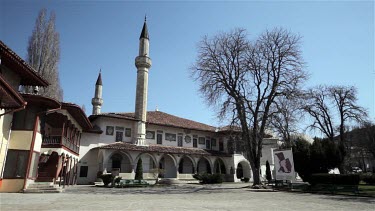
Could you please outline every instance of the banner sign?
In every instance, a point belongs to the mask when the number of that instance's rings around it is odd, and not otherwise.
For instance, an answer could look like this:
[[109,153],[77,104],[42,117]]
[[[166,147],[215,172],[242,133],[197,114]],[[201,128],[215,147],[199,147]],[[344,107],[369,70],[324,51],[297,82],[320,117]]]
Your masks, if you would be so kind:
[[294,181],[295,179],[295,171],[294,167],[293,154],[291,149],[287,150],[275,150],[273,151],[274,157],[274,164],[276,176],[276,180],[289,180]]

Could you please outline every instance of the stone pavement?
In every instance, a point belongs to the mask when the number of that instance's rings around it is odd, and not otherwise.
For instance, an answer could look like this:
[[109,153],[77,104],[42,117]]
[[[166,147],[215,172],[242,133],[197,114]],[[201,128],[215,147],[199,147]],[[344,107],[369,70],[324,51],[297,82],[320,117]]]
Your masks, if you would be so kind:
[[33,194],[11,193],[0,193],[0,211],[11,210],[164,210],[254,210],[259,210],[263,211],[268,210],[375,210],[375,198],[324,195],[303,193],[275,192],[253,191],[248,188],[242,183],[238,184],[230,183],[231,184],[213,185],[175,185],[163,187],[131,188],[107,188],[88,186],[76,186],[67,188],[64,193],[56,194]]

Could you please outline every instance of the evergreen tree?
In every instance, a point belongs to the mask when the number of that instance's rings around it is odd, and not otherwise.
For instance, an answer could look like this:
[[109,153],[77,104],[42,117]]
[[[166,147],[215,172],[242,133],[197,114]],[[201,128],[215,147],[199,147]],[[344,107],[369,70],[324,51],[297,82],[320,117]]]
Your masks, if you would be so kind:
[[297,139],[294,143],[292,148],[293,150],[293,154],[294,166],[296,171],[303,180],[304,181],[308,181],[308,180],[311,175],[313,171],[311,167],[310,168],[310,164],[311,158],[310,160],[311,154],[310,152],[311,144],[305,140],[301,139]]
[[266,178],[269,183],[272,179],[271,170],[270,169],[270,165],[268,161],[267,159],[266,164]]
[[[34,68],[38,73],[50,83],[49,87],[39,89],[39,94],[48,97],[54,98],[61,101],[63,100],[63,92],[60,85],[59,73],[58,68],[58,64],[60,57],[59,37],[59,33],[55,31],[55,14],[52,12],[48,20],[46,15],[47,11],[46,9],[42,9],[39,14],[36,20],[35,25],[32,34],[29,38],[29,41],[27,51],[27,59],[26,59],[30,66]],[[25,91],[31,93],[36,89],[32,87],[25,87]]]
[[143,178],[143,171],[142,160],[141,157],[138,161],[136,170],[135,179],[136,180],[142,180]]

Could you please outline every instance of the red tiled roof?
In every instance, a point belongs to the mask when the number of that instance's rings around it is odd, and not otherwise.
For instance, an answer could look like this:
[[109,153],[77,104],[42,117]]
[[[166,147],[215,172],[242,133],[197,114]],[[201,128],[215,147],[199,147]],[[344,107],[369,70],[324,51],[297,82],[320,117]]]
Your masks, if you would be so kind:
[[[149,124],[159,125],[164,126],[175,127],[179,128],[195,130],[204,131],[215,132],[216,128],[212,126],[201,123],[183,118],[179,117],[159,111],[148,111],[147,114],[147,118],[146,122]],[[121,119],[125,119],[130,120],[137,121],[137,120],[134,113],[101,113],[103,114],[93,115],[89,117],[92,121],[101,116]]]
[[84,130],[88,130],[92,129],[92,127],[91,123],[84,112],[81,107],[75,104],[71,103],[64,102],[60,102],[55,99],[48,97],[39,95],[31,94],[22,94],[23,98],[30,104],[34,104],[45,107],[48,109],[55,109],[61,107],[61,109],[64,109],[68,111],[78,123]]
[[92,127],[91,123],[87,117],[85,113],[80,106],[77,105],[72,103],[67,103],[63,102],[62,104],[62,108],[67,110],[74,118],[80,125],[84,130],[88,130],[92,129]]
[[18,74],[19,74],[21,79],[20,83],[21,85],[40,86],[44,86],[44,87],[49,85],[48,81],[46,80],[41,76],[29,65],[20,57],[7,46],[0,40],[0,46],[1,64],[7,67]]
[[231,131],[236,132],[240,132],[242,131],[241,127],[238,126],[228,125],[227,126],[221,127],[219,129],[220,132],[229,132]]
[[211,156],[209,155],[216,156],[230,156],[232,155],[222,152],[220,152],[211,150],[207,150],[195,148],[180,147],[168,146],[158,145],[138,146],[133,144],[122,142],[118,142],[116,143],[100,146],[93,149],[111,149],[120,150],[133,151],[150,152],[154,152],[170,154],[183,154],[192,155]]

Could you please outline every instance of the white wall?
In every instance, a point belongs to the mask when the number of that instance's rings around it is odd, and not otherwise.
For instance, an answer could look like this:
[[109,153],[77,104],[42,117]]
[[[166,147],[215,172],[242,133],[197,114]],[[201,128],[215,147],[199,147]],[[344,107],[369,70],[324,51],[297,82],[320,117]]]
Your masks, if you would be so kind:
[[[179,128],[170,127],[154,125],[147,125],[146,127],[146,131],[151,131],[155,132],[155,138],[153,139],[146,139],[146,143],[149,144],[157,144],[157,131],[163,131],[163,136],[162,145],[169,146],[178,146],[178,138],[179,134],[182,134],[183,140],[183,147],[193,147],[193,136],[196,135],[199,137],[203,137],[206,139],[206,138],[210,137],[209,139],[215,138],[216,140],[216,146],[212,147],[212,150],[219,150],[219,138],[217,133],[211,132],[200,131],[192,130],[187,134],[185,129]],[[166,133],[176,134],[176,141],[173,141],[165,140],[166,136]],[[199,139],[198,137],[198,141],[197,148],[204,149],[206,149],[206,142],[203,144],[199,144]],[[188,135],[191,138],[190,143],[187,143],[184,138]]]

